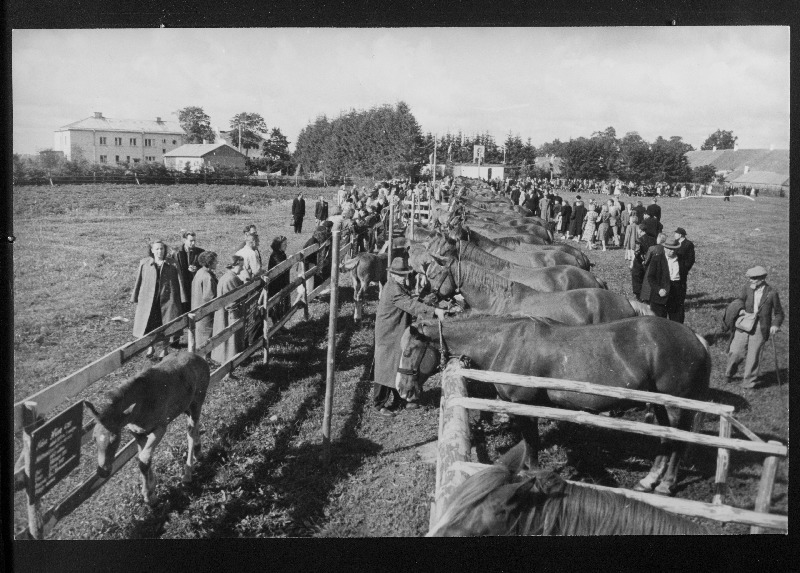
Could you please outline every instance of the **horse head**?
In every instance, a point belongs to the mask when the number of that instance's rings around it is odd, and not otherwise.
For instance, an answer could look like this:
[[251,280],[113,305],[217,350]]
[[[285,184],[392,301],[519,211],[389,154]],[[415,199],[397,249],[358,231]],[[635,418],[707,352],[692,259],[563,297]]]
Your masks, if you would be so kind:
[[424,272],[425,281],[430,285],[431,292],[442,298],[447,298],[456,294],[459,290],[458,285],[450,269],[450,264],[453,260],[427,252],[427,264],[425,265]]
[[121,440],[121,434],[124,423],[121,419],[133,410],[135,404],[130,405],[127,409],[119,414],[115,412],[113,403],[107,407],[99,410],[91,403],[86,400],[85,404],[90,413],[95,420],[95,426],[93,432],[93,436],[97,449],[97,475],[103,478],[109,478],[113,462]]
[[438,369],[440,357],[440,350],[432,345],[430,339],[426,337],[421,329],[410,326],[405,331],[400,340],[401,352],[400,361],[396,376],[395,386],[401,397],[406,400],[413,400],[421,395],[423,383]]

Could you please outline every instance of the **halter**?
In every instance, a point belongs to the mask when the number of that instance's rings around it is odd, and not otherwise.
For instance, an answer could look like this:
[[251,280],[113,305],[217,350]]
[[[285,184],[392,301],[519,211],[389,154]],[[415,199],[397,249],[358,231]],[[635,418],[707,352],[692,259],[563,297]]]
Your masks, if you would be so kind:
[[[411,368],[398,367],[397,371],[399,374],[411,376],[416,381],[419,375],[419,367],[431,343],[426,339],[424,339],[425,344],[422,351],[420,353],[415,365]],[[441,320],[438,321],[438,326],[440,349],[440,370],[443,371],[450,357],[448,349],[443,337],[443,324]]]

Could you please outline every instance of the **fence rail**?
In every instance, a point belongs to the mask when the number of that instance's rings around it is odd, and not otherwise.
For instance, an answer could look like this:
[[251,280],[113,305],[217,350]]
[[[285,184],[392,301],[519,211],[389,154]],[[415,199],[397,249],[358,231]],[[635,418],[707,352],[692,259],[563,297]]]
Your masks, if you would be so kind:
[[[280,301],[298,291],[300,295],[283,317],[270,327],[265,319],[263,323],[263,335],[211,373],[210,384],[218,382],[258,351],[262,350],[265,365],[269,356],[269,339],[302,308],[308,318],[308,302],[321,295],[330,285],[330,277],[315,286],[314,279],[323,270],[320,265],[307,265],[308,258],[331,244],[330,238],[325,243],[312,245],[293,255],[277,266],[263,272],[252,281],[178,317],[141,338],[121,346],[83,368],[14,404],[14,432],[22,434],[23,448],[14,470],[14,491],[24,490],[32,478],[30,474],[31,433],[45,422],[45,416],[101,379],[117,370],[155,343],[168,341],[173,335],[187,329],[190,350],[203,356],[247,326],[246,336],[261,326],[256,319]],[[137,452],[135,440],[131,440],[116,454],[109,477],[102,478],[95,474],[85,480],[47,511],[41,512],[41,501],[28,498],[28,516],[29,526],[16,533],[15,539],[41,539],[47,536],[58,522],[87,500],[128,462]],[[194,347],[194,329],[197,321],[234,303],[252,300],[247,316],[238,318],[198,348]],[[279,292],[268,298],[267,289],[270,281],[290,271],[299,262],[300,275]],[[81,426],[81,446],[90,443],[94,421]],[[338,266],[350,247],[349,243],[341,247],[337,257],[330,256],[332,264]]]
[[64,176],[13,177],[13,184],[20,186],[24,185],[37,186],[77,185],[100,184],[155,185],[196,185],[200,184],[239,185],[262,187],[284,186],[289,187],[327,187],[340,185],[344,181],[340,178],[327,178],[323,179],[286,176],[254,176],[250,175],[232,176],[220,176],[196,174],[156,175],[133,174],[129,175],[99,175]]
[[[547,418],[592,426],[625,431],[714,447],[718,448],[714,503],[710,504],[686,500],[679,500],[609,488],[619,493],[676,513],[751,525],[751,533],[761,533],[765,528],[788,530],[788,517],[769,514],[777,464],[788,455],[788,448],[776,441],[765,442],[733,417],[731,407],[652,393],[609,387],[582,382],[467,369],[454,358],[446,367],[442,376],[442,399],[437,463],[435,500],[431,508],[431,530],[439,520],[456,487],[465,479],[464,470],[469,461],[471,448],[468,411],[472,409],[516,415]],[[539,388],[547,388],[616,397],[684,408],[720,416],[719,436],[712,436],[637,422],[613,419],[584,412],[474,398],[468,398],[465,378],[487,383],[496,383]],[[754,512],[723,505],[728,468],[730,450],[763,454],[765,458]],[[735,427],[749,439],[745,440],[731,438],[731,427]]]

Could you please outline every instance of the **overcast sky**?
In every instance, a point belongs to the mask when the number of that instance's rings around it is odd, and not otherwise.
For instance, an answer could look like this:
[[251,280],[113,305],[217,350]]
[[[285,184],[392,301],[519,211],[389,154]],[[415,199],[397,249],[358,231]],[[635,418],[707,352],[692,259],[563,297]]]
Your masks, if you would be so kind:
[[647,140],[679,135],[697,148],[718,128],[734,131],[741,148],[789,148],[789,27],[662,27],[650,28],[219,29],[17,30],[12,33],[13,135],[14,153],[31,153],[53,146],[53,130],[99,111],[109,118],[178,120],[175,111],[191,104],[205,108],[213,127],[228,130],[230,118],[242,111],[261,113],[269,128],[280,127],[293,146],[301,129],[320,114],[335,118],[341,111],[406,101],[424,132],[490,132],[500,143],[510,131],[538,145],[558,137],[563,141],[613,126],[619,136],[634,130]]

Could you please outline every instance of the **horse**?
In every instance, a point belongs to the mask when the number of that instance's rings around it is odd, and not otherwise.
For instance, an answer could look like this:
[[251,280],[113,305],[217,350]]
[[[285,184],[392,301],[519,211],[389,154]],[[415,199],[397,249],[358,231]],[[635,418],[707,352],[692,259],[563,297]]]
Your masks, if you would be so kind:
[[[527,264],[518,266],[530,268],[537,268],[562,265],[573,266],[588,272],[584,267],[582,260],[563,250],[557,249],[534,249],[518,252],[525,255]],[[502,247],[491,244],[491,241],[483,239],[476,239],[476,242],[460,241],[452,241],[445,238],[431,242],[430,246],[437,246],[442,250],[435,254],[458,254],[459,250],[468,251],[472,253],[481,253],[486,256],[501,260],[509,264],[516,264],[493,254],[492,251],[502,251]],[[467,255],[471,257],[480,255]]]
[[344,272],[350,272],[354,291],[354,300],[357,302],[361,300],[367,289],[370,283],[378,283],[379,291],[379,298],[382,291],[382,287],[386,280],[388,255],[385,253],[381,254],[365,253],[361,252],[354,257],[343,262],[339,269]]
[[207,362],[200,356],[188,351],[169,355],[161,362],[140,372],[106,395],[110,402],[99,408],[87,401],[86,406],[96,422],[93,432],[93,437],[97,447],[97,475],[104,479],[109,477],[116,452],[119,447],[122,429],[126,428],[133,433],[139,450],[138,457],[142,486],[142,493],[145,503],[152,504],[156,480],[151,463],[154,450],[165,434],[169,422],[183,412],[187,415],[187,430],[188,452],[182,480],[185,484],[191,482],[195,460],[201,449],[199,430],[199,421],[210,378],[210,370]]
[[512,251],[529,252],[538,252],[544,250],[560,250],[574,256],[578,262],[580,267],[585,270],[589,270],[593,264],[582,250],[569,244],[563,243],[548,245],[541,245],[528,243],[514,236],[488,238],[475,231],[464,230],[459,238],[473,242],[485,250],[484,245],[492,248],[503,247]]
[[[439,339],[450,354],[467,356],[477,369],[588,382],[602,385],[649,391],[702,400],[706,398],[710,381],[711,359],[706,340],[682,324],[653,316],[645,316],[586,326],[567,326],[545,319],[484,316],[470,317],[440,322],[423,321],[406,329],[401,339],[401,358],[396,379],[396,387],[402,399],[413,400],[421,393],[421,385],[437,368],[441,354]],[[496,384],[495,389],[502,400],[531,404],[551,403],[557,406],[595,412],[611,410],[621,402],[618,398],[564,391],[520,387]],[[674,495],[683,445],[662,439],[659,452],[649,473],[636,486],[637,491],[653,491],[665,495]],[[656,405],[655,414],[659,425],[688,429],[702,421],[694,412]],[[526,461],[528,467],[536,467],[539,438],[537,420],[519,416],[520,429],[532,452]]]
[[469,477],[455,489],[443,514],[425,537],[435,537],[517,535],[521,536],[548,535],[707,535],[711,533],[706,527],[638,500],[631,499],[620,493],[599,490],[566,481],[554,472],[546,470],[521,472],[526,443],[522,440],[492,465]]
[[526,237],[528,241],[534,244],[552,244],[554,240],[554,236],[551,229],[534,224],[527,224],[515,226],[485,222],[472,218],[468,217],[464,220],[464,224],[470,228],[474,228],[491,238],[493,236],[517,236]]
[[438,298],[450,298],[459,292],[471,309],[482,314],[526,316],[546,318],[570,325],[580,325],[595,324],[639,316],[653,316],[652,310],[645,304],[602,288],[582,288],[551,292],[540,292],[528,286],[488,272],[481,266],[466,260],[461,261],[461,268],[454,274],[452,265],[440,266],[431,256],[428,260],[424,254],[412,253],[409,258],[409,263],[417,272],[422,272],[426,282]]
[[606,284],[592,273],[571,265],[558,265],[539,267],[534,267],[530,257],[528,266],[522,266],[494,256],[467,242],[461,240],[455,245],[442,238],[432,242],[427,249],[435,261],[444,266],[454,267],[454,275],[458,274],[458,260],[467,260],[481,266],[484,273],[489,272],[528,286],[538,291],[549,292],[582,288],[607,288]]

